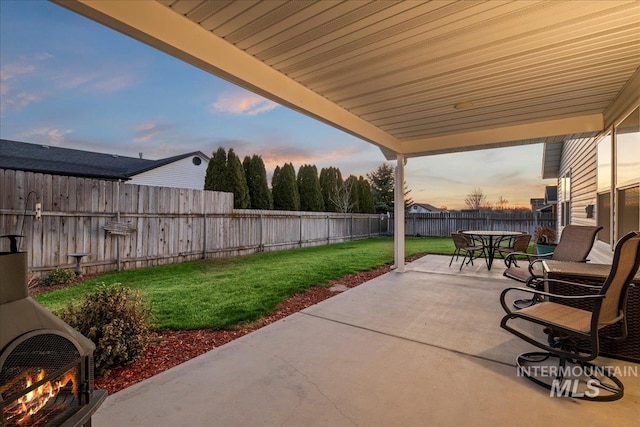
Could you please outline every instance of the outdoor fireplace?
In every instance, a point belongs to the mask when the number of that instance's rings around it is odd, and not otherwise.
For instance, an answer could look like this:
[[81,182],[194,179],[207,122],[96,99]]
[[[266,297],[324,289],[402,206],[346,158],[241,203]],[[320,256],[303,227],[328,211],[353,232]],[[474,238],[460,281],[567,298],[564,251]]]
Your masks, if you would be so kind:
[[0,253],[0,426],[89,426],[92,415],[106,397],[106,392],[93,389],[93,360],[94,344],[28,296],[27,285],[26,253],[22,252]]

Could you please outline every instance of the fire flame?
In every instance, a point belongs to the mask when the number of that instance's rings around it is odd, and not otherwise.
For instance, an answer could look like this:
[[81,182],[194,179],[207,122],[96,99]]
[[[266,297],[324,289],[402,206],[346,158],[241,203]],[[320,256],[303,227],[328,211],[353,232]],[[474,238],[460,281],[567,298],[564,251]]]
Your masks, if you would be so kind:
[[[34,415],[44,407],[50,399],[56,396],[60,390],[67,386],[71,381],[72,393],[76,393],[75,370],[71,370],[64,374],[59,381],[48,381],[43,383],[36,388],[30,391],[24,395],[18,398],[15,408],[21,417],[18,423],[22,422]],[[42,381],[45,377],[45,371],[41,369],[35,377],[28,374],[25,375],[24,379],[27,389],[34,384]]]

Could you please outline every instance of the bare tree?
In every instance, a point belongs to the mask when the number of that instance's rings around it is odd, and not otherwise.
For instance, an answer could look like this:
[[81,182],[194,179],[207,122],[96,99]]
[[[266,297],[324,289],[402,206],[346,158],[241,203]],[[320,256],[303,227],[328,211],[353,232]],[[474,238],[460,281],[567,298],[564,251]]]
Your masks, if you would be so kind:
[[352,180],[347,179],[342,183],[336,183],[333,190],[329,196],[330,201],[336,206],[338,212],[345,213],[352,212],[354,205],[352,193],[357,190],[354,185]]
[[470,194],[468,194],[464,201],[467,206],[471,209],[479,209],[486,205],[487,196],[485,195],[480,187],[476,187]]
[[504,199],[501,195],[496,205],[496,208],[500,210],[504,210],[508,208],[508,200]]

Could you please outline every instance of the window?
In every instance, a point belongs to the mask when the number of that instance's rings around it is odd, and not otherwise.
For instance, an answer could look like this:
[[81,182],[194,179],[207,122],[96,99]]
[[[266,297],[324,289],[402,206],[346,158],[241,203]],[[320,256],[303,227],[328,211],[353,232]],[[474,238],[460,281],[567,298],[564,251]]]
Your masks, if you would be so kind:
[[618,125],[615,130],[616,158],[616,207],[617,235],[619,239],[630,231],[640,230],[640,206],[639,202],[640,190],[640,110],[637,109]]
[[635,186],[622,190],[618,190],[618,236],[621,237],[631,231],[635,231],[639,229],[640,219],[640,186]]
[[598,234],[598,239],[606,243],[610,243],[611,229],[611,219],[610,192],[606,192],[598,194],[597,199],[597,225],[604,227]]
[[569,170],[561,179],[561,198],[562,202],[561,207],[561,224],[563,227],[571,223],[571,173]]
[[615,130],[616,146],[616,187],[637,184],[640,180],[640,112],[637,108],[633,113],[626,118]]
[[612,138],[609,132],[599,142],[597,148],[597,218],[597,225],[604,227],[598,234],[598,239],[607,243],[611,243],[611,199],[612,155]]

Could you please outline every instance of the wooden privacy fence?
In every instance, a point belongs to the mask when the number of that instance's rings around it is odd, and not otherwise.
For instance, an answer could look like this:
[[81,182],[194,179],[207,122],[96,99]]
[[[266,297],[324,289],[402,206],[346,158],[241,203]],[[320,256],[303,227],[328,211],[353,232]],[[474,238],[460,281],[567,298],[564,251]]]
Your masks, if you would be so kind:
[[494,230],[523,231],[533,235],[537,227],[544,226],[556,229],[556,215],[552,213],[544,213],[529,211],[499,212],[491,211],[487,212],[464,212],[417,214],[407,214],[405,218],[405,234],[413,236],[447,237],[459,230]]
[[[82,261],[84,273],[97,273],[120,269],[132,269],[205,258],[319,245],[388,234],[388,217],[378,215],[233,209],[232,193],[135,185],[116,182],[0,169],[0,234],[20,234],[25,236],[18,241],[20,250],[29,252],[28,263],[30,270],[37,273],[60,267],[71,267],[74,261],[66,254],[84,252],[91,254]],[[0,242],[0,251],[9,251],[9,239],[3,238]],[[35,202],[42,204],[42,217],[36,220]]]

